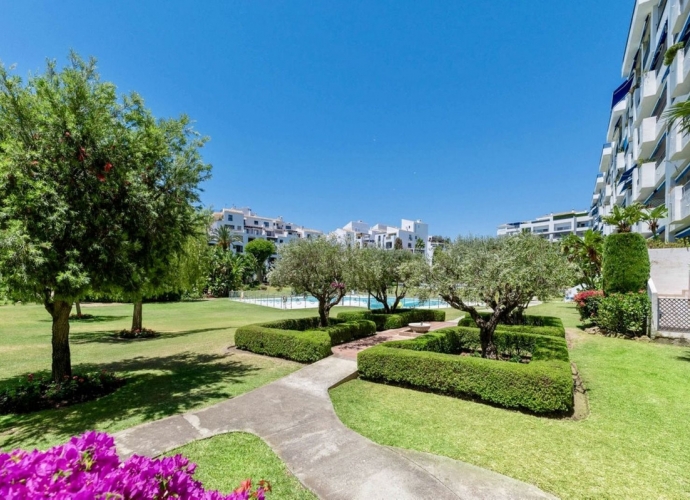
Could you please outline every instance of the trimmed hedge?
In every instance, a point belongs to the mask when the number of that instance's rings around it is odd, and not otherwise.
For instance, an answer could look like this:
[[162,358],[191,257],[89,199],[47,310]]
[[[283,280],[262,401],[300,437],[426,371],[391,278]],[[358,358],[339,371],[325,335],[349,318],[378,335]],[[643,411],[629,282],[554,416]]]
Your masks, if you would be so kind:
[[[496,331],[501,331],[517,333],[528,333],[540,335],[559,337],[565,337],[565,329],[561,319],[556,317],[546,316],[524,315],[521,320],[523,324],[507,324],[499,323],[496,328]],[[458,323],[459,326],[472,327],[476,328],[476,325],[470,316],[464,316]],[[491,313],[483,312],[479,315],[487,320],[491,315]]]
[[317,361],[331,355],[331,347],[349,341],[373,335],[376,331],[376,325],[371,321],[366,320],[344,321],[340,319],[331,319],[328,327],[319,328],[319,317],[288,319],[268,323],[248,325],[238,328],[235,334],[235,344],[238,349],[246,350],[256,353],[308,363]]
[[609,235],[606,239],[604,245],[602,275],[603,279],[603,288],[606,295],[613,293],[626,293],[631,292],[636,293],[647,288],[647,284],[650,274],[650,261],[646,241],[642,235],[637,233],[618,233]]
[[532,360],[529,364],[515,363],[458,355],[463,349],[475,349],[479,344],[479,330],[475,328],[454,327],[440,330],[409,340],[384,343],[358,353],[358,367],[361,378],[379,382],[401,384],[451,395],[476,397],[484,401],[505,407],[523,409],[538,413],[549,413],[571,411],[573,406],[573,383],[566,342],[558,337],[503,331],[495,331],[495,342],[500,352],[516,350],[531,352]]
[[405,310],[398,310],[394,313],[390,314],[375,310],[371,311],[345,312],[338,314],[338,319],[347,321],[364,319],[372,321],[376,324],[377,331],[382,331],[401,328],[415,322],[445,321],[446,316],[445,311],[439,310],[415,309],[409,309]]

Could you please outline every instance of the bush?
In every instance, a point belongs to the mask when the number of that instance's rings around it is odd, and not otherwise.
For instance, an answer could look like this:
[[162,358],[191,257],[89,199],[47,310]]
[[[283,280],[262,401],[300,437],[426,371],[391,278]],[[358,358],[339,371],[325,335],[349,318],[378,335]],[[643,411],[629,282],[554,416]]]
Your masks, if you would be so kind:
[[495,332],[497,348],[502,351],[517,350],[531,352],[532,360],[529,364],[506,362],[457,354],[463,350],[479,347],[479,329],[458,327],[439,330],[410,340],[384,343],[358,353],[358,369],[362,378],[374,381],[407,385],[420,389],[429,390],[459,396],[475,397],[487,402],[510,408],[519,408],[538,413],[547,413],[569,411],[573,408],[573,383],[567,348],[564,339],[548,336],[500,331]]
[[71,439],[67,444],[53,447],[46,451],[35,450],[31,452],[17,449],[7,453],[0,453],[0,499],[66,499],[70,498],[91,499],[130,499],[139,498],[158,499],[169,498],[211,500],[246,500],[250,498],[261,499],[270,488],[268,483],[260,480],[258,489],[253,489],[250,480],[245,481],[232,493],[226,495],[216,491],[206,491],[200,482],[193,478],[196,466],[180,455],[158,459],[134,455],[124,462],[120,462],[113,438],[106,434],[92,431]]
[[0,391],[0,414],[21,413],[28,413],[49,408],[54,408],[88,401],[112,393],[124,384],[124,380],[113,373],[105,371],[73,375],[72,378],[67,377],[60,383],[56,383],[48,376],[37,377],[32,374],[28,374],[27,378]]
[[331,352],[331,347],[346,342],[373,335],[376,331],[376,325],[372,321],[361,319],[345,321],[339,318],[329,320],[329,327],[319,328],[319,318],[314,316],[309,318],[289,319],[269,323],[249,325],[238,328],[235,334],[235,344],[237,348],[250,351],[255,353],[284,358],[305,363],[314,362],[329,356]]
[[605,294],[636,292],[646,289],[650,273],[650,264],[646,241],[643,236],[637,233],[619,233],[610,235],[606,238],[604,247],[602,275],[603,279],[603,289]]
[[[530,333],[540,335],[560,337],[565,337],[565,329],[560,318],[546,316],[525,315],[518,317],[510,317],[511,324],[499,323],[496,328],[496,331],[500,331],[518,333]],[[468,316],[464,316],[458,323],[459,326],[476,327],[474,320]],[[492,313],[487,312],[483,312],[478,314],[485,319],[489,319]]]
[[603,291],[599,290],[588,290],[577,293],[574,299],[581,321],[591,320],[594,321],[597,315],[600,302],[603,297]]
[[648,321],[651,311],[651,304],[649,298],[646,293],[629,293],[625,294],[610,294],[600,300],[598,312],[595,322],[601,329],[608,333],[628,335],[629,336],[638,336],[646,334]]
[[130,330],[128,329],[120,330],[117,334],[118,337],[124,339],[139,339],[154,338],[160,336],[160,334],[153,330],[145,328]]
[[401,328],[415,322],[445,321],[446,316],[445,311],[439,310],[415,309],[398,310],[394,313],[388,314],[382,311],[374,310],[370,311],[348,312],[339,313],[337,318],[348,321],[358,319],[364,319],[372,321],[376,324],[377,331],[382,331]]

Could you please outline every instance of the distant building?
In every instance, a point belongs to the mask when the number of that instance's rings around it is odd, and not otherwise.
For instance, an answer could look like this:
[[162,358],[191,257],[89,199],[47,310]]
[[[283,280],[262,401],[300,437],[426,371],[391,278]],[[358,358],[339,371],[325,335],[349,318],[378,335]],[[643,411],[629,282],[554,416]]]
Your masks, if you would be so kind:
[[306,228],[291,222],[287,222],[280,216],[276,218],[257,215],[249,208],[236,208],[225,208],[213,214],[214,220],[211,229],[226,226],[234,234],[241,237],[241,241],[233,243],[233,250],[238,253],[242,253],[246,244],[255,239],[264,239],[274,242],[277,246],[299,238],[314,238],[324,234],[320,231]]
[[[342,243],[355,247],[374,247],[386,249],[394,249],[396,240],[400,239],[404,250],[421,253],[429,256],[430,248],[428,225],[420,220],[412,220],[402,219],[400,227],[391,226],[379,223],[373,226],[361,221],[351,221],[343,227],[337,229],[330,234]],[[423,244],[423,248],[421,250],[416,247]],[[416,243],[419,239],[423,243]]]
[[533,220],[527,221],[509,223],[498,226],[497,235],[502,236],[527,232],[533,233],[553,241],[557,241],[569,234],[575,234],[581,237],[588,229],[592,228],[592,216],[586,211],[572,211],[570,212],[553,213]]

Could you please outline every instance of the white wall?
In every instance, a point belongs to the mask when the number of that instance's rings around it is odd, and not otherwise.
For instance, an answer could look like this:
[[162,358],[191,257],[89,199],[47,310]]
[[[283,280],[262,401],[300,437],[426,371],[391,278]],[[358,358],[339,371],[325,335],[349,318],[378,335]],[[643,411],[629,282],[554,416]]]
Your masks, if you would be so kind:
[[659,295],[680,295],[687,294],[690,289],[690,249],[686,248],[669,248],[667,249],[649,249],[649,253],[651,268],[651,278]]

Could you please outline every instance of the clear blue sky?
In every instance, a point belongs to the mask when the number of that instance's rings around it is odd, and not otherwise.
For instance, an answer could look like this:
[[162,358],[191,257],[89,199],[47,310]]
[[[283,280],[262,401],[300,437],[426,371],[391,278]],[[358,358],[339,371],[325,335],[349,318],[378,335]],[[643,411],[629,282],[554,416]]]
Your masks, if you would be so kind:
[[20,74],[43,69],[45,57],[63,60],[71,47],[84,56],[96,55],[103,78],[115,82],[121,92],[139,91],[157,116],[191,115],[199,131],[212,138],[203,155],[214,167],[212,182],[205,184],[204,204],[218,208],[235,204],[326,231],[354,220],[398,224],[401,217],[425,220],[434,234],[494,234],[496,225],[557,211],[589,208],[610,109],[611,93],[620,82],[621,59],[633,4],[632,0],[610,0],[380,1],[151,1],[133,0],[116,2],[0,0],[0,61],[17,64]]

